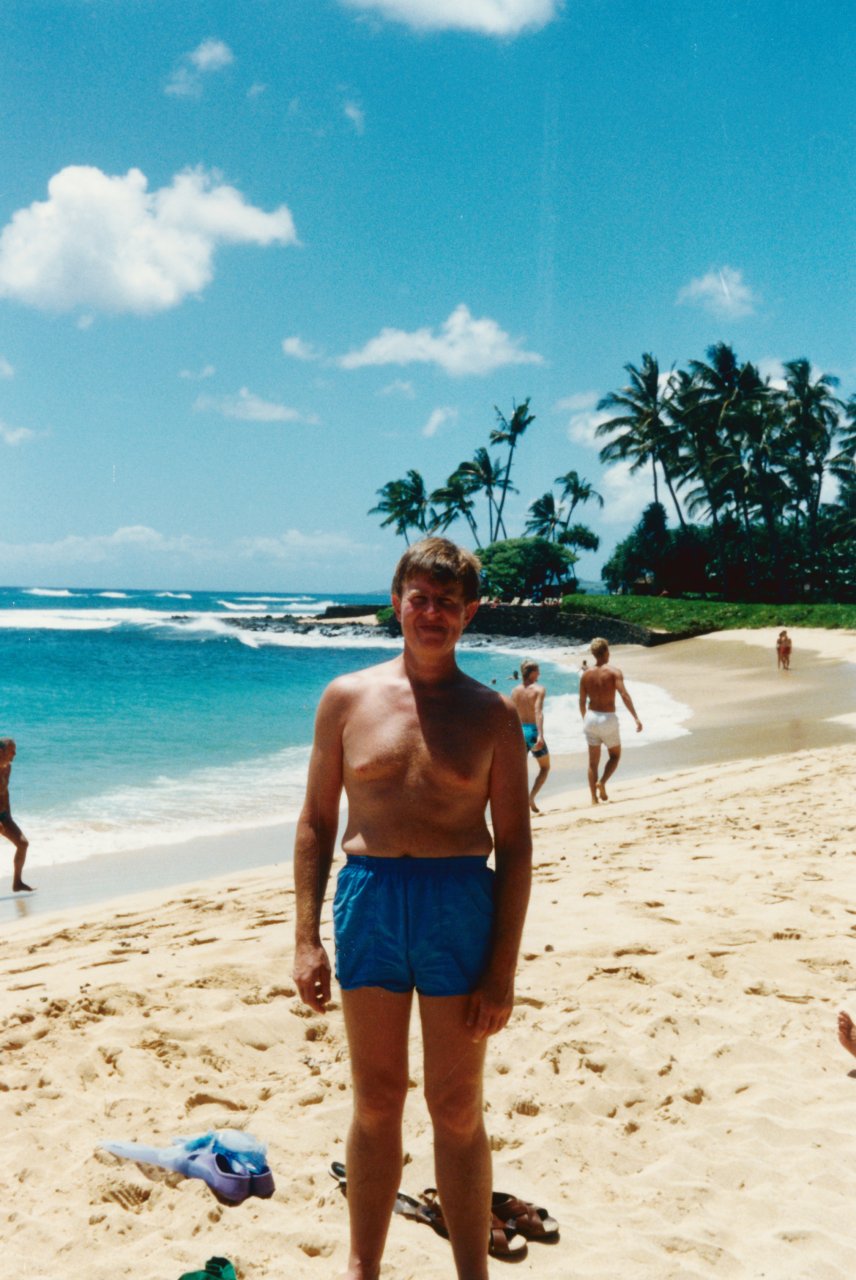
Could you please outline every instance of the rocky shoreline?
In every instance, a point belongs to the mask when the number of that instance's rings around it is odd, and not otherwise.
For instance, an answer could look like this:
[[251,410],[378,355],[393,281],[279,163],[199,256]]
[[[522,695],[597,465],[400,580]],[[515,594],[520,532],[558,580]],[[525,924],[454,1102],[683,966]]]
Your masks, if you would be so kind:
[[[503,644],[522,647],[533,644],[543,647],[564,647],[585,645],[597,635],[602,635],[611,645],[632,644],[649,647],[685,638],[684,634],[659,632],[620,620],[578,612],[566,611],[551,605],[482,605],[466,632],[470,643],[489,643],[489,638],[501,639]],[[242,630],[284,632],[302,634],[319,633],[330,638],[343,636],[364,637],[382,634],[396,636],[401,633],[397,621],[379,622],[371,611],[371,606],[362,606],[362,610],[352,607],[333,606],[321,615],[295,616],[229,616],[227,623]]]

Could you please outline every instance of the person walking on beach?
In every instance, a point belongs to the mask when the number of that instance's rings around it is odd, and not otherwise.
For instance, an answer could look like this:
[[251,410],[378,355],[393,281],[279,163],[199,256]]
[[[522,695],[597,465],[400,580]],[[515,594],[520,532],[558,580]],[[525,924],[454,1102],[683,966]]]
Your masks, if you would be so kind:
[[1,738],[0,743],[0,833],[16,847],[13,864],[13,892],[32,891],[32,887],[23,881],[22,874],[29,844],[27,839],[12,817],[9,790],[11,769],[16,753],[16,742],[10,738]]
[[521,681],[512,691],[511,698],[520,719],[526,746],[538,765],[538,773],[529,795],[530,810],[536,814],[540,813],[534,799],[546,781],[550,768],[549,750],[544,737],[543,715],[546,689],[539,683],[540,669],[536,662],[527,658],[520,665]]
[[792,647],[792,642],[786,630],[782,630],[779,634],[776,645],[777,651],[777,665],[780,669],[789,670]]
[[[296,935],[294,978],[303,1002],[323,1012],[331,996],[330,962],[320,936],[320,917],[334,852],[341,792],[347,796],[347,822],[341,845],[348,859],[339,872],[333,907],[336,966],[351,1061],[353,1115],[345,1149],[351,1250],[345,1280],[376,1280],[402,1170],[402,1115],[408,1088],[408,1029],[415,988],[422,1029],[425,1095],[433,1127],[437,1188],[459,1280],[488,1280],[492,1182],[490,1152],[483,1121],[483,1076],[487,1039],[504,1028],[513,1010],[515,969],[531,882],[531,838],[525,749],[518,716],[510,700],[465,675],[456,664],[456,643],[478,608],[480,562],[447,539],[431,537],[410,546],[395,569],[391,599],[403,633],[403,652],[390,662],[335,679],[319,703],[306,794],[295,840]],[[484,820],[489,805],[493,837]],[[492,849],[496,870],[486,866]]]
[[[638,733],[642,727],[631,698],[625,687],[622,671],[609,663],[610,656],[608,642],[600,636],[591,641],[590,649],[597,665],[583,672],[580,679],[579,704],[589,756],[588,779],[593,804],[607,801],[606,783],[618,767],[621,751],[619,723],[615,708],[615,695],[619,695],[634,719]],[[602,746],[606,747],[608,755],[602,774],[598,779],[598,773]]]

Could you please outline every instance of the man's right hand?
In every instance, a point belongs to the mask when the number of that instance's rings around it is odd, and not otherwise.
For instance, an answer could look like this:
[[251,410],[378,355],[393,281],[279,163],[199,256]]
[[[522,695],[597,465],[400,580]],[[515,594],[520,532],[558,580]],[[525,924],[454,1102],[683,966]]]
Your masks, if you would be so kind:
[[323,945],[319,944],[298,944],[296,948],[293,975],[301,999],[311,1008],[323,1013],[331,997],[331,968],[329,958]]

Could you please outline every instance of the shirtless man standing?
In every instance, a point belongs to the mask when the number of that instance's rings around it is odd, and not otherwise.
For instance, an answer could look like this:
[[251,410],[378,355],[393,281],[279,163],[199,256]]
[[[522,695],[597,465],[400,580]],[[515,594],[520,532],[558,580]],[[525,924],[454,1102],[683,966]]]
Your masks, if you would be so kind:
[[11,738],[0,739],[0,833],[15,846],[15,852],[13,866],[13,883],[12,887],[14,892],[31,891],[31,887],[22,880],[22,873],[29,845],[28,841],[12,817],[9,794],[11,766],[16,754],[16,743]]
[[[403,633],[403,653],[391,661],[332,681],[319,703],[307,788],[295,842],[296,934],[294,976],[302,1000],[322,1012],[331,995],[330,963],[320,936],[320,917],[336,841],[340,795],[344,787],[349,809],[342,847],[348,859],[339,872],[333,908],[336,965],[350,1054],[354,1104],[346,1151],[350,1252],[345,1280],[376,1280],[402,1169],[402,1115],[408,1088],[408,1029],[415,988],[422,1028],[425,1095],[433,1127],[437,1186],[459,1280],[487,1280],[492,1181],[489,1146],[483,1123],[482,1087],[486,1040],[505,1026],[513,1008],[515,968],[530,889],[531,851],[525,750],[518,716],[510,701],[465,675],[456,664],[455,645],[476,611],[479,592],[479,561],[444,538],[428,538],[410,547],[395,570],[391,599]],[[493,849],[496,871],[485,865]],[[489,804],[493,836],[484,818]]]
[[539,766],[538,773],[529,796],[530,809],[536,814],[541,813],[535,803],[535,797],[545,782],[550,770],[549,750],[544,738],[543,714],[546,691],[538,681],[541,669],[533,660],[527,659],[520,664],[521,683],[512,690],[511,699],[519,715],[527,748]]
[[[616,667],[609,664],[609,646],[605,639],[598,637],[591,641],[590,649],[597,665],[583,672],[580,679],[579,704],[589,756],[588,777],[593,805],[609,799],[604,786],[617,768],[621,753],[619,724],[615,709],[615,696],[617,692],[634,719],[637,733],[642,730],[633,702],[625,687],[622,672]],[[602,775],[598,781],[598,771],[602,745],[607,748],[608,756]]]

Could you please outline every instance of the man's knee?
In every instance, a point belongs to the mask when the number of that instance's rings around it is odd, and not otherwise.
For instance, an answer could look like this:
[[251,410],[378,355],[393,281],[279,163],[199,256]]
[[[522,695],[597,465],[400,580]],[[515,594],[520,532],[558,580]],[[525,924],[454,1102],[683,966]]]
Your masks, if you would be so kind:
[[441,1131],[448,1136],[460,1139],[469,1139],[483,1127],[483,1106],[481,1086],[474,1082],[466,1082],[454,1085],[446,1084],[425,1089],[426,1102],[435,1130]]
[[399,1122],[403,1113],[407,1092],[407,1079],[398,1079],[385,1074],[369,1081],[364,1080],[354,1085],[354,1115],[362,1123],[368,1125],[378,1125]]

